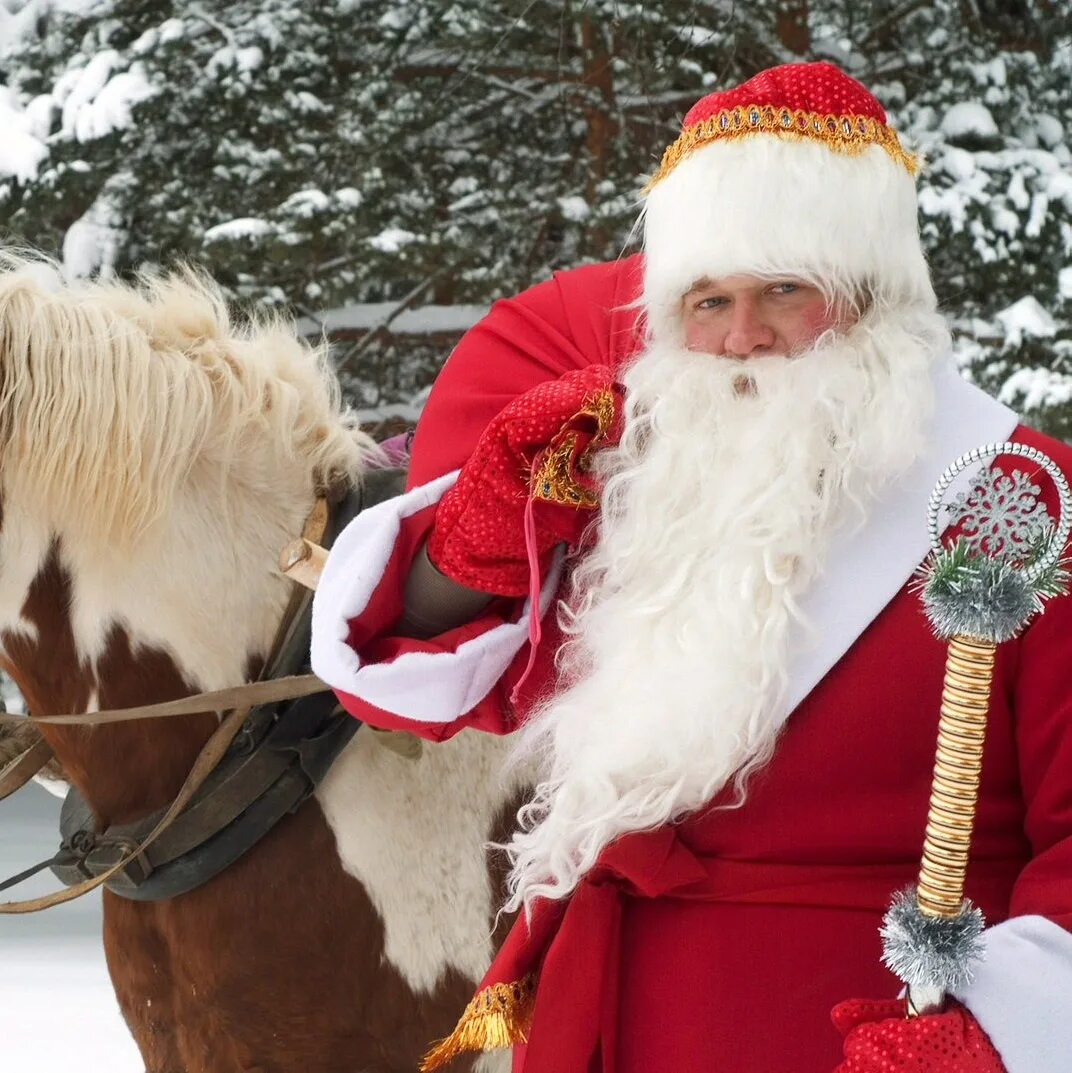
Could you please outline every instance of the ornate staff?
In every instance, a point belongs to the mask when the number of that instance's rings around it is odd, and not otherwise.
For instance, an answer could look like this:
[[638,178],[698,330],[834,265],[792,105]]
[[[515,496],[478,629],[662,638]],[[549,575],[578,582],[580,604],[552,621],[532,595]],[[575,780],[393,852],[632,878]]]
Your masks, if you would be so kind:
[[[1069,575],[1061,556],[1072,527],[1072,494],[1064,476],[1050,457],[1024,444],[991,443],[961,456],[942,473],[929,501],[928,518],[933,553],[922,569],[919,585],[925,610],[937,637],[949,641],[939,724],[937,754],[918,886],[898,893],[883,922],[884,962],[907,986],[908,1016],[940,1010],[947,994],[970,981],[975,961],[982,955],[982,912],[963,896],[979,785],[986,723],[997,645],[1015,637],[1044,606],[1045,601],[1067,591]],[[945,508],[960,531],[952,547],[943,546],[939,523],[944,496],[955,478],[971,465],[1013,455],[1038,464],[1054,482],[1060,503],[1059,523],[1050,518],[1037,486],[1021,470],[1006,474],[984,465],[973,477],[970,488]]]

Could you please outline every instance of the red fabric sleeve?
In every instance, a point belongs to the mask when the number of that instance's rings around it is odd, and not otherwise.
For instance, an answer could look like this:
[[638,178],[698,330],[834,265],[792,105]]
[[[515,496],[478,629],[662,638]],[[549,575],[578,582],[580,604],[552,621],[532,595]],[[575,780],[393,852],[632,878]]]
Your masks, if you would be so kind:
[[[497,600],[477,619],[424,641],[392,634],[392,628],[402,614],[402,595],[411,561],[424,540],[435,511],[434,505],[404,520],[390,558],[366,608],[358,617],[349,620],[348,642],[366,664],[387,664],[409,653],[429,653],[449,658],[466,642],[518,618],[521,601]],[[334,689],[344,709],[365,723],[382,730],[403,731],[433,741],[446,740],[468,727],[496,734],[507,734],[518,727],[518,712],[525,712],[543,693],[554,676],[553,657],[561,636],[553,621],[548,623],[533,669],[513,702],[512,694],[528,663],[528,647],[520,650],[490,693],[468,712],[449,722],[428,722],[408,718],[373,705],[366,700],[338,688]]]
[[[489,315],[464,336],[436,380],[414,437],[407,489],[417,488],[463,466],[487,425],[509,402],[540,383],[593,363],[618,364],[635,350],[640,334],[634,302],[639,294],[642,270],[639,256],[626,260],[562,273],[514,298],[496,303]],[[458,628],[422,641],[391,634],[401,614],[403,590],[412,562],[427,539],[436,515],[433,507],[405,519],[387,567],[364,613],[349,622],[349,642],[365,663],[390,662],[409,652],[435,652],[447,658],[463,643],[519,617],[521,600],[497,600],[482,616]],[[520,651],[492,691],[470,711],[451,723],[422,723],[384,711],[349,693],[337,691],[342,705],[361,720],[381,729],[402,730],[433,740],[443,740],[469,726],[499,735],[514,730],[522,713],[545,691],[553,675],[553,655],[561,638],[549,615],[533,668],[517,698],[516,711],[509,698],[528,661],[527,646]]]
[[[513,601],[496,601],[481,616],[457,628],[425,640],[396,636],[391,630],[402,614],[402,596],[411,562],[426,538],[436,509],[431,507],[403,521],[392,555],[366,609],[360,616],[350,620],[348,642],[367,664],[392,662],[400,656],[412,652],[437,653],[446,656],[455,653],[461,644],[506,622],[508,614],[516,615],[519,604]],[[504,734],[515,728],[506,695],[497,689],[471,712],[452,722],[434,723],[405,718],[377,707],[361,698],[337,689],[336,694],[345,709],[363,722],[382,730],[404,731],[429,740],[446,740],[468,725],[493,733]]]

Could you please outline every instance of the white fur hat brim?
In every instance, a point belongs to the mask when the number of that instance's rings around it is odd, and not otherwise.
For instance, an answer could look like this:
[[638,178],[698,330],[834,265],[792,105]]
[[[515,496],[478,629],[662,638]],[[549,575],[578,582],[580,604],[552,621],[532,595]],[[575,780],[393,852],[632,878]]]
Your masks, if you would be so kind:
[[878,144],[853,154],[833,151],[820,142],[758,134],[734,140],[712,142],[691,152],[649,191],[644,208],[645,279],[644,302],[652,334],[665,340],[680,332],[680,299],[697,281],[737,275],[818,278],[846,294],[865,286],[886,301],[933,307],[935,299],[918,233],[915,180],[906,168]]

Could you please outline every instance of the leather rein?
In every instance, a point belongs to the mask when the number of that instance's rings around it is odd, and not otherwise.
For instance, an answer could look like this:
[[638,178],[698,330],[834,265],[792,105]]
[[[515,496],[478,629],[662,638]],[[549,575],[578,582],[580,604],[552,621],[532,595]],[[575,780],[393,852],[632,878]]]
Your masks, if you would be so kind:
[[[15,716],[0,712],[0,725],[36,723],[69,726],[98,726],[143,719],[170,718],[190,714],[221,713],[221,721],[199,753],[175,798],[162,814],[130,826],[136,837],[112,839],[112,857],[88,872],[83,853],[77,869],[71,868],[68,839],[58,854],[0,883],[0,892],[50,866],[69,888],[34,899],[0,904],[0,914],[21,914],[35,912],[74,900],[106,884],[125,896],[138,899],[167,897],[197,886],[228,865],[282,817],[274,814],[266,817],[258,830],[246,835],[241,846],[228,848],[224,860],[214,862],[209,875],[179,876],[164,893],[141,895],[137,892],[139,880],[125,882],[133,865],[137,876],[149,876],[153,870],[148,851],[174,825],[225,758],[232,756],[241,732],[251,733],[250,719],[267,712],[261,723],[272,723],[270,706],[330,692],[330,688],[312,673],[274,677],[285,663],[292,663],[296,649],[307,649],[307,634],[312,591],[296,583],[275,637],[260,680],[225,689],[205,692],[170,701],[114,710],[59,715]],[[0,801],[27,783],[53,758],[52,749],[40,738],[0,769]],[[301,803],[359,724],[347,716],[325,762],[300,765],[314,768],[313,782],[306,778],[300,792],[292,789],[285,803],[292,808]],[[331,520],[327,502],[320,498],[305,523],[301,539],[317,546],[328,531]],[[286,742],[304,762],[303,749],[307,741]],[[359,502],[350,509],[351,516],[364,505]],[[74,792],[73,787],[64,806],[65,814]],[[262,741],[267,735],[263,728],[257,737]]]

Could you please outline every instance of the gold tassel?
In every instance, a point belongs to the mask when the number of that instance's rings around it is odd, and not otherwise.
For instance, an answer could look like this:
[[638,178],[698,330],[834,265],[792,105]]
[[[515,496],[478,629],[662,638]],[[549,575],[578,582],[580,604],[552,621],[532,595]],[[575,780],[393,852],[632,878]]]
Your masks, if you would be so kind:
[[508,984],[496,984],[482,990],[471,1000],[451,1035],[434,1045],[421,1062],[420,1073],[431,1073],[442,1068],[464,1053],[482,1052],[506,1048],[526,1042],[532,1018],[535,992],[535,975],[530,975],[519,981]]

